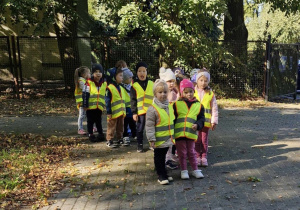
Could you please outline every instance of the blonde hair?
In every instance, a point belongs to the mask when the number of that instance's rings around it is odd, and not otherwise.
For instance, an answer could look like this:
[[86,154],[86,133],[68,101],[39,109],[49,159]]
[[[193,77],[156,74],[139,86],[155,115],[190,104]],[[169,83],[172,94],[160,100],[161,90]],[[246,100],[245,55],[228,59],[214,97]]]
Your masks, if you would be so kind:
[[78,68],[75,70],[74,77],[75,88],[76,87],[78,87],[79,82],[78,84],[79,77],[81,77],[86,73],[90,72],[90,69],[89,68],[85,66],[82,66]]
[[168,94],[169,89],[166,83],[165,82],[161,82],[159,83],[155,86],[154,92],[153,90],[154,94],[155,95],[158,91],[162,90],[166,90]]

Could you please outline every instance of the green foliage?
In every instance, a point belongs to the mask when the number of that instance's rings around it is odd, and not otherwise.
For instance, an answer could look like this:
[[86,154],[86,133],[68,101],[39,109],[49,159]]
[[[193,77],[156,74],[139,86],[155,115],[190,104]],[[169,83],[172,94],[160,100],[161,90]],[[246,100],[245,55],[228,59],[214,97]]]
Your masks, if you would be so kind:
[[297,13],[300,9],[300,7],[299,0],[287,0],[289,1],[283,0],[255,0],[256,3],[269,3],[271,6],[270,10],[273,11],[277,10],[277,9],[282,11],[283,12],[287,15],[291,15]]
[[51,25],[55,24],[57,19],[56,20],[57,14],[63,15],[65,19],[76,19],[77,17],[76,10],[77,0],[69,0],[65,1],[53,0],[42,1],[30,0],[21,0],[23,1],[15,0],[7,0],[0,4],[0,24],[5,24],[7,20],[5,16],[4,17],[5,12],[10,12],[9,18],[11,19],[12,24],[24,23],[23,24],[24,31],[31,27],[35,27],[35,32],[39,32],[47,29]]
[[267,40],[267,36],[270,34],[272,38],[271,42],[284,43],[295,43],[300,42],[300,12],[296,12],[294,15],[288,16],[283,12],[279,10],[270,11],[272,7],[270,4],[264,4],[260,15],[252,18],[247,25],[249,33],[249,39],[253,40],[257,40],[259,39],[263,40]]
[[147,1],[136,1],[132,2],[124,1],[99,1],[112,11],[110,15],[111,19],[115,19],[117,24],[118,33],[120,37],[133,36],[154,39],[160,47],[160,63],[165,62],[171,67],[178,65],[189,67],[191,70],[191,66],[197,64],[201,66],[204,65],[208,67],[213,50],[211,47],[211,41],[219,38],[221,31],[217,28],[218,20],[215,18],[219,18],[226,8],[224,1],[213,1],[209,0],[203,1],[198,0],[192,1],[186,1],[171,0],[167,1],[152,1],[151,4]]

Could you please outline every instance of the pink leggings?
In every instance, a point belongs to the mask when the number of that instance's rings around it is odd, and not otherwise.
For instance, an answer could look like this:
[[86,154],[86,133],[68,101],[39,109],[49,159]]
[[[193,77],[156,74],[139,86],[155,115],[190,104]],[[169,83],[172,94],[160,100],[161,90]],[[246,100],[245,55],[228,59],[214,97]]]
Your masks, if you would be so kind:
[[189,162],[193,170],[198,170],[197,161],[195,150],[195,141],[193,140],[178,140],[180,141],[176,141],[176,147],[180,165],[182,171],[183,170],[187,170],[187,156],[189,160]]
[[205,127],[202,130],[198,131],[198,138],[195,144],[195,148],[196,152],[198,158],[207,158],[208,148],[208,136],[209,128]]

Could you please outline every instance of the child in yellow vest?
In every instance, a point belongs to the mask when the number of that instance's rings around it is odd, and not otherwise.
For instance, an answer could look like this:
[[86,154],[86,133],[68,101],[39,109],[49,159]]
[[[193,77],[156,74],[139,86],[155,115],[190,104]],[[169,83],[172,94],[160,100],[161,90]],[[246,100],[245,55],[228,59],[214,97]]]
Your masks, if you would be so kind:
[[87,134],[83,128],[83,119],[85,118],[86,114],[86,112],[83,107],[83,95],[82,97],[83,92],[89,92],[87,85],[86,87],[86,82],[90,77],[90,70],[88,67],[82,66],[75,70],[74,76],[75,88],[75,93],[74,93],[77,106],[78,110],[79,110],[78,123],[78,134],[83,135]]
[[183,79],[180,84],[181,99],[180,99],[173,104],[175,119],[175,127],[174,131],[175,135],[175,142],[181,170],[181,179],[189,179],[189,176],[187,168],[187,157],[189,160],[189,162],[193,170],[192,175],[197,178],[202,178],[204,177],[200,170],[198,170],[196,153],[195,152],[195,142],[197,139],[197,135],[196,131],[202,129],[204,124],[204,110],[200,103],[194,96],[194,86],[192,82],[187,79]]
[[130,91],[131,106],[131,110],[133,114],[133,118],[136,123],[137,148],[137,152],[143,152],[143,135],[145,124],[146,114],[148,107],[152,104],[153,96],[153,82],[147,79],[147,71],[148,65],[144,62],[139,62],[136,66],[136,68],[135,68],[137,76]]
[[218,123],[218,110],[217,101],[213,92],[209,87],[208,85],[210,81],[210,74],[204,69],[199,72],[196,77],[197,87],[196,86],[195,96],[201,103],[204,107],[205,113],[205,123],[203,129],[201,129],[198,133],[198,139],[195,145],[195,147],[197,155],[198,166],[200,166],[207,167],[208,165],[207,157],[208,151],[208,135],[209,129],[214,130],[216,127]]
[[[102,76],[103,76],[103,68],[101,64],[93,64],[92,67],[92,76],[91,80],[88,80],[87,83],[88,86],[90,91],[89,98],[84,97],[84,107],[88,109],[86,110],[87,120],[87,125],[88,129],[89,139],[91,142],[104,141],[105,137],[103,133],[102,124],[102,114],[105,104],[104,98],[107,85]],[[94,134],[94,130],[93,125],[96,124],[96,129],[97,127],[98,134],[97,139]],[[85,102],[85,100],[88,100],[88,103]]]
[[[169,68],[165,69],[164,67],[161,67],[159,71],[159,75],[160,79],[164,80],[167,84],[168,88],[168,94],[167,96],[169,103],[173,105],[173,103],[177,101],[180,95],[179,96],[179,92],[176,88],[175,85],[176,81],[176,77],[173,71]],[[178,161],[176,156],[175,153],[176,148],[175,145],[172,145],[169,149],[166,155],[166,167],[169,169],[173,170],[178,168],[178,167],[175,163],[179,162]],[[174,154],[172,154],[172,149],[174,152]]]
[[166,154],[169,148],[173,145],[172,141],[174,140],[174,113],[173,106],[169,102],[167,98],[169,90],[167,85],[164,80],[159,79],[155,81],[153,89],[154,98],[152,106],[148,108],[146,116],[146,121],[145,125],[147,138],[150,144],[154,149],[154,161],[155,167],[158,177],[158,182],[161,184],[169,184],[169,181],[173,181],[173,178],[168,176],[167,171],[165,166]]
[[123,137],[124,145],[130,145],[129,133],[128,128],[130,128],[131,136],[134,139],[136,136],[136,123],[133,119],[130,102],[130,92],[132,85],[132,80],[133,74],[130,69],[127,68],[127,66],[123,68],[122,67],[123,73],[123,81],[122,86],[126,91],[127,94],[125,96],[126,112],[126,116],[124,119],[124,128]]
[[[119,146],[119,145],[123,143],[124,120],[124,118],[126,115],[125,98],[125,94],[127,94],[124,88],[120,86],[123,80],[123,70],[121,68],[115,69],[113,70],[116,72],[110,72],[112,79],[111,83],[108,85],[105,98],[107,115],[107,133],[106,137],[107,141],[107,146],[110,147],[115,148]],[[115,143],[113,140],[115,133],[116,135],[117,140]]]

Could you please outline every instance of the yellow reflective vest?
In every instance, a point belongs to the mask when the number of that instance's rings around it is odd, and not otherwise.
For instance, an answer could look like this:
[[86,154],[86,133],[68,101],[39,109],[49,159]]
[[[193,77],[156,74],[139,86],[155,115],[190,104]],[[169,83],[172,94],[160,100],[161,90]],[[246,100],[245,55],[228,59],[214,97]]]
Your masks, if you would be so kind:
[[[82,106],[83,99],[82,96],[82,91],[79,87],[79,85],[77,85],[77,88],[76,86],[74,94],[75,97],[77,108],[80,109],[78,108]],[[86,81],[84,78],[81,77],[80,76],[79,81],[82,81],[85,85]]]
[[102,112],[105,106],[105,92],[107,87],[107,83],[105,82],[104,81],[98,91],[98,89],[96,85],[92,80],[87,80],[89,87],[90,85],[90,90],[89,105],[88,110],[95,109],[100,109]]
[[117,118],[121,116],[125,117],[126,115],[125,98],[124,98],[126,93],[127,94],[125,89],[124,88],[120,86],[120,93],[118,90],[115,86],[116,85],[110,84],[107,88],[109,89],[112,95],[111,102],[112,118],[110,119],[114,119]]
[[197,139],[197,131],[192,130],[192,125],[197,121],[197,117],[199,114],[201,110],[201,104],[200,102],[196,102],[192,104],[190,108],[189,109],[185,101],[176,101],[175,104],[176,109],[178,116],[176,120],[175,127],[175,139],[182,137],[183,137],[196,141]]
[[211,90],[209,93],[206,92],[203,97],[201,101],[197,90],[195,90],[195,92],[194,96],[200,101],[203,106],[204,110],[205,120],[204,127],[206,127],[210,128],[211,126],[211,112],[212,114],[211,103],[212,99],[213,99],[214,94]]
[[131,107],[130,102],[130,95],[126,90],[126,89],[122,87],[125,91],[124,97],[125,99],[125,104],[126,108],[130,108]]
[[168,106],[169,112],[169,114],[163,109],[158,106],[154,103],[151,105],[154,107],[158,114],[159,118],[158,122],[155,126],[155,137],[156,139],[155,146],[159,146],[169,139],[170,137],[172,141],[174,143],[175,143],[174,134],[174,120],[175,118],[174,113],[173,106],[169,104]]
[[137,105],[138,113],[136,114],[141,115],[146,114],[147,110],[150,105],[152,105],[153,97],[153,82],[149,80],[148,79],[147,87],[145,91],[144,90],[140,85],[138,82],[135,82],[132,87],[135,89],[137,98]]

